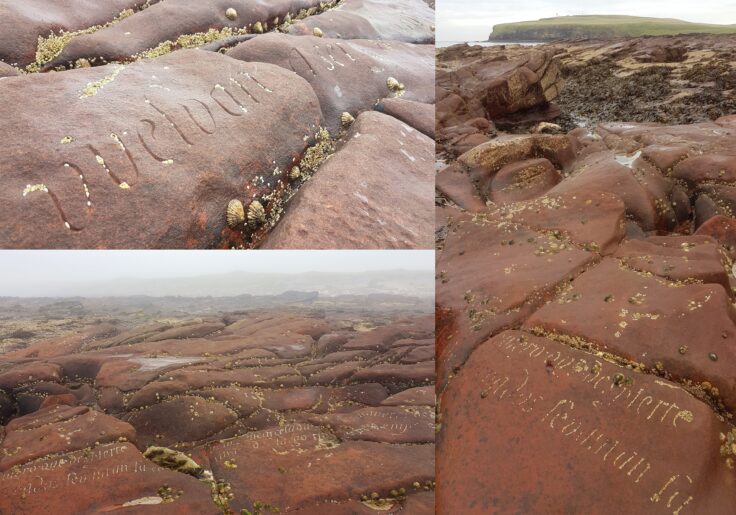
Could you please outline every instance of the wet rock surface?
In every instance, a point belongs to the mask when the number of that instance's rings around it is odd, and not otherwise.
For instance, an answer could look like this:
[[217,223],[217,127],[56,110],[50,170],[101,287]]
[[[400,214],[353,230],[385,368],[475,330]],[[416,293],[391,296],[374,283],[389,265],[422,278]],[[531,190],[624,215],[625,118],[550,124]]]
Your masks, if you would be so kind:
[[[736,313],[734,306],[732,169],[735,159],[736,126],[732,115],[692,124],[659,124],[645,116],[647,123],[606,121],[562,134],[526,133],[483,134],[487,140],[463,149],[461,140],[444,148],[461,154],[437,173],[437,343],[439,410],[437,513],[594,513],[611,511],[665,513],[731,512],[736,505],[733,413],[736,407],[733,347],[736,343]],[[666,55],[656,50],[665,42],[651,38],[646,55],[639,41],[623,46],[621,57],[644,66],[665,59],[675,67],[688,62],[689,55]],[[631,91],[620,100],[634,104],[648,99]],[[567,74],[567,87],[590,68]],[[697,449],[694,460],[679,452],[683,448]],[[509,59],[528,49],[508,48]],[[611,105],[599,100],[594,105],[603,109]]]
[[[181,332],[158,338],[165,331],[126,329],[115,335],[77,342],[60,354],[56,345],[41,341],[22,350],[3,354],[0,360],[0,397],[3,419],[0,465],[0,512],[15,513],[48,507],[59,513],[104,512],[122,509],[169,513],[303,512],[367,513],[378,509],[391,513],[434,513],[434,319],[430,314],[388,318],[369,315],[357,331],[351,318],[295,309],[278,312],[258,310],[224,316],[219,329],[205,335]],[[214,328],[210,322],[192,326]]]
[[[344,141],[351,122],[363,112],[379,110],[427,134],[432,126],[427,115],[433,108],[433,10],[422,0],[387,2],[382,0],[318,2],[313,0],[132,2],[120,0],[100,8],[81,1],[59,6],[44,0],[2,5],[4,34],[0,42],[0,96],[9,148],[0,161],[0,172],[6,184],[0,246],[15,248],[253,248],[263,245],[300,190]],[[427,240],[400,238],[386,230],[383,240],[373,238],[375,248],[427,245]],[[362,168],[347,170],[341,188],[349,197],[361,180]],[[402,203],[412,204],[412,195],[401,197],[412,185],[399,185],[391,194]],[[323,244],[333,248],[344,245],[347,235],[337,234]],[[322,197],[309,208],[315,212],[330,200]],[[20,131],[10,128],[19,119],[29,120]],[[353,214],[337,212],[338,220]],[[412,108],[395,100],[417,103]],[[398,223],[414,224],[407,217]]]

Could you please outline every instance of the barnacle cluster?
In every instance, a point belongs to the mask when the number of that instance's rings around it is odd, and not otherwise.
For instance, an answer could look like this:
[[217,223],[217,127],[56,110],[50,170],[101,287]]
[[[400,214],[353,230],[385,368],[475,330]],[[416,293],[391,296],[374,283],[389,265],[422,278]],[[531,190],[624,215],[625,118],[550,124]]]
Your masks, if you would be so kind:
[[734,469],[735,465],[734,459],[736,456],[736,427],[725,434],[723,433],[720,434],[720,442],[721,440],[720,452],[721,456],[725,457],[727,466],[731,469]]
[[395,97],[401,97],[405,92],[405,85],[393,77],[389,77],[387,80],[387,86],[389,90],[393,93]]
[[299,165],[302,176],[311,176],[325,160],[329,158],[335,150],[335,144],[326,128],[320,128],[315,135],[316,143],[307,150]]
[[[113,20],[107,23],[90,27],[85,29],[74,31],[66,32],[62,30],[58,35],[52,32],[45,38],[39,35],[36,53],[36,60],[25,68],[27,72],[39,72],[43,66],[57,57],[71,40],[80,35],[89,34],[93,33],[113,25],[118,22],[134,14],[133,9],[125,9],[118,14]],[[148,7],[147,2],[141,9]]]

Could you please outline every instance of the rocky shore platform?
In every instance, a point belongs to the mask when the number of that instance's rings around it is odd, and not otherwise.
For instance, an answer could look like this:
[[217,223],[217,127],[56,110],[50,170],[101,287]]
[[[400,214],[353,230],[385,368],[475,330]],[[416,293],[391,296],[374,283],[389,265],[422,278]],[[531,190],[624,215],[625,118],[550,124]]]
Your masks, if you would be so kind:
[[284,309],[263,309],[169,324],[155,323],[124,329],[111,323],[93,324],[73,334],[40,341],[0,357],[0,512],[10,514],[51,512],[61,514],[97,513],[256,514],[366,514],[377,513],[427,515],[434,513],[434,451],[435,417],[434,316],[428,315],[367,316],[363,319],[293,307]]
[[[567,131],[577,127],[591,128],[602,122],[654,122],[668,124],[684,124],[709,121],[736,112],[736,35],[706,35],[702,34],[601,40],[581,39],[540,44],[532,47],[515,44],[486,47],[457,45],[437,50],[437,131],[441,148],[457,155],[492,137],[497,131],[517,133]],[[554,123],[558,128],[546,124]]]
[[80,0],[61,4],[48,0],[26,2],[0,1],[0,131],[5,144],[0,159],[1,192],[0,246],[7,248],[429,248],[432,244],[434,11],[424,0],[262,0],[146,0],[118,0],[96,4]]
[[[736,510],[736,427],[736,326],[734,262],[736,255],[735,189],[736,183],[736,117],[733,110],[710,112],[697,96],[712,87],[726,101],[732,93],[725,83],[734,72],[730,51],[733,37],[680,37],[682,53],[670,38],[646,38],[617,43],[579,42],[533,47],[490,48],[452,47],[439,54],[437,132],[444,137],[438,150],[449,164],[437,173],[437,248],[438,470],[437,513],[650,513],[729,513]],[[635,74],[667,68],[670,79],[649,84],[652,96],[672,85],[691,91],[692,107],[663,124],[642,107],[655,102],[638,89],[611,90],[611,98],[589,98],[594,122],[568,131],[554,122],[575,112],[570,94],[596,66],[616,71],[627,84],[636,84]],[[722,61],[721,71],[709,82],[676,82]],[[689,96],[670,90],[656,112],[670,112]],[[557,110],[558,118],[540,119],[537,114]],[[696,124],[686,117],[700,109]],[[594,88],[575,91],[581,99]],[[595,84],[602,91],[618,83]]]

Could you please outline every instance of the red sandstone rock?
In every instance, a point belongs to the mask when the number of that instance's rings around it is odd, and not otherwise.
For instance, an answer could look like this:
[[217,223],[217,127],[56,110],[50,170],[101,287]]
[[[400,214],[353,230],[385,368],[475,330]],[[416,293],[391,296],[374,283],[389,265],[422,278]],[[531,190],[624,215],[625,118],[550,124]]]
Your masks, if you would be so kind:
[[394,117],[413,127],[431,138],[435,138],[435,109],[433,104],[414,101],[402,98],[385,98],[376,105],[376,110]]
[[471,119],[480,117],[505,126],[531,124],[556,118],[560,113],[559,109],[549,103],[557,97],[562,84],[559,65],[550,51],[526,50],[509,58],[496,48],[470,47],[466,45],[456,45],[438,51],[437,90],[437,123],[439,138],[446,150],[455,153],[466,149],[460,141],[452,141],[454,133]]
[[[437,513],[589,513],[662,511],[668,513],[730,512],[736,506],[732,417],[736,403],[733,347],[736,330],[730,217],[736,207],[734,125],[731,117],[705,123],[667,126],[651,123],[603,123],[591,129],[576,129],[563,136],[501,135],[466,151],[438,174],[437,189],[444,207],[437,210],[437,343],[439,384]],[[438,131],[449,158],[455,150],[453,137],[486,134],[465,125],[468,118],[482,112],[483,95],[464,97],[458,88],[438,91]],[[490,60],[494,52],[465,47],[447,50],[437,84],[477,85],[477,78],[459,73],[470,63],[500,70],[507,59]],[[514,110],[516,101],[498,96],[501,110]],[[678,452],[682,447],[695,449],[696,457]],[[502,113],[501,129],[515,115]],[[522,51],[508,51],[510,62]]]
[[[318,504],[322,498],[340,502],[350,498],[356,498],[376,492],[383,498],[389,497],[391,491],[403,488],[410,493],[414,482],[424,483],[434,476],[433,454],[431,446],[395,446],[370,442],[337,442],[331,434],[309,424],[289,424],[284,426],[252,433],[248,435],[212,445],[207,450],[215,476],[223,478],[231,483],[236,496],[232,504],[235,509],[252,509],[253,502],[257,501],[279,507],[282,512]],[[258,474],[251,473],[254,468],[258,470]],[[390,474],[378,473],[390,470]]]
[[431,248],[433,239],[432,230],[433,144],[432,140],[398,120],[376,112],[365,112],[358,117],[345,137],[345,143],[300,190],[298,196],[288,205],[281,221],[265,242],[263,248],[289,248],[293,249],[336,248]]
[[[104,24],[110,22],[126,9],[138,9],[148,2],[141,0],[112,0],[108,2],[88,2],[81,0],[61,3],[45,0],[29,0],[21,3],[10,0],[4,0],[0,5],[3,14],[0,18],[0,60],[12,65],[27,66],[35,60],[39,37],[48,37],[50,33],[70,32]],[[155,0],[147,3],[154,4],[159,0]]]
[[[305,136],[313,133],[320,119],[317,100],[307,82],[280,68],[262,63],[245,63],[225,57],[193,50],[176,52],[151,62],[71,71],[58,75],[27,76],[4,80],[1,96],[5,99],[0,125],[21,117],[39,120],[33,128],[35,145],[29,146],[28,133],[1,127],[10,137],[0,163],[5,186],[0,199],[6,207],[1,217],[0,244],[5,247],[83,248],[204,247],[216,245],[225,226],[225,208],[232,198],[242,198],[246,203],[274,191],[298,155],[306,148]],[[48,121],[49,105],[53,105],[54,120]],[[31,95],[36,102],[32,104],[19,100]],[[95,120],[93,127],[79,120]]]
[[[0,471],[0,512],[16,513],[23,507],[50,506],[63,515],[81,512],[145,510],[158,513],[221,513],[227,505],[235,512],[269,504],[282,512],[317,513],[361,513],[379,508],[388,513],[433,513],[434,443],[434,318],[429,315],[366,320],[374,329],[361,332],[349,329],[342,318],[306,316],[297,312],[252,311],[245,314],[157,327],[97,331],[108,336],[89,348],[80,345],[43,357],[50,342],[40,341],[19,352],[4,354],[1,375],[5,383],[0,395]],[[75,498],[60,506],[57,498],[62,488]],[[326,335],[339,336],[335,344],[316,346]],[[199,465],[185,474],[182,461],[191,458]],[[146,453],[149,460],[140,455],[150,446],[164,448]],[[81,379],[88,388],[76,387]],[[200,335],[187,338],[193,330]]]
[[[0,461],[0,471],[6,471],[13,467],[48,455],[65,453],[93,446],[97,443],[110,443],[121,439],[134,441],[136,437],[135,429],[128,424],[88,408],[75,409],[64,406],[54,406],[29,415],[29,422],[25,423],[25,417],[14,419],[6,429],[5,437],[2,442],[3,457]],[[46,424],[39,425],[40,416],[45,418]]]
[[16,68],[0,61],[0,78],[11,77],[19,75],[20,73]]
[[[254,32],[254,25],[259,22],[266,25],[263,30],[275,27],[274,19],[283,20],[288,13],[295,15],[301,10],[319,7],[320,2],[316,0],[214,0],[206,3],[196,0],[175,0],[170,2],[160,2],[137,14],[96,32],[75,37],[53,61],[50,66],[72,63],[81,58],[100,60],[104,63],[127,60],[167,41],[175,42],[181,36],[205,33],[212,29],[219,30],[223,28],[237,29],[246,27],[250,33]],[[229,8],[235,9],[237,16],[233,19],[228,18],[226,13]]]
[[[523,510],[531,513],[554,512],[596,513],[609,511],[611,506],[628,513],[663,511],[727,513],[736,509],[736,498],[733,494],[734,474],[719,451],[719,434],[730,430],[708,407],[675,384],[652,375],[637,373],[554,341],[508,330],[478,347],[444,394],[438,460],[438,513],[511,513]],[[699,449],[698,453],[680,454],[676,449]],[[493,435],[486,432],[492,419]],[[532,476],[540,479],[530,484]]]
[[1,507],[9,513],[40,513],[52,509],[62,515],[84,513],[100,513],[124,510],[135,513],[152,512],[165,514],[214,515],[222,512],[212,501],[209,485],[189,475],[159,467],[148,460],[130,443],[111,443],[58,456],[52,456],[3,472],[0,476]]
[[341,126],[341,114],[346,111],[355,117],[362,111],[372,109],[379,99],[394,97],[395,93],[388,88],[387,81],[391,76],[406,86],[401,99],[430,103],[434,101],[434,91],[432,80],[434,68],[433,49],[427,45],[413,45],[396,41],[341,40],[308,36],[298,38],[284,34],[265,34],[243,43],[228,52],[229,56],[240,60],[272,63],[294,72],[309,82],[319,99],[326,127],[335,134]]
[[370,39],[403,41],[430,44],[434,43],[434,30],[435,18],[434,9],[429,7],[423,0],[343,0],[337,8],[295,23],[288,31],[295,35],[312,35],[315,28],[319,28],[326,37],[345,39]]

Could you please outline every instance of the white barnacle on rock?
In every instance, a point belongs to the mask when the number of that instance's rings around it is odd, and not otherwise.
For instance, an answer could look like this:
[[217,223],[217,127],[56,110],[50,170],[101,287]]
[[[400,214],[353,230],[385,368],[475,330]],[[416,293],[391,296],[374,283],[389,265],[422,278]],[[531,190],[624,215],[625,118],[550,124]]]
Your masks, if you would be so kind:
[[293,166],[291,170],[289,175],[292,180],[296,180],[300,178],[301,176],[301,171],[299,167],[300,166]]
[[127,149],[126,148],[117,134],[113,133],[110,134],[111,139],[113,139],[123,152]]
[[254,32],[260,34],[264,32],[264,29],[263,24],[259,21],[255,23],[253,27]]
[[43,184],[28,184],[24,190],[23,193],[23,197],[24,197],[31,193],[36,192],[44,192],[48,193],[48,188]]
[[266,215],[265,210],[262,204],[259,201],[255,200],[249,205],[247,216],[249,225],[255,227],[265,222],[266,220]]
[[227,9],[225,13],[226,17],[230,20],[234,20],[236,19],[238,15],[236,10],[232,7]]
[[324,35],[322,30],[318,27],[314,27],[313,31],[313,35],[320,38]]
[[245,222],[245,214],[244,207],[241,201],[237,199],[234,199],[229,202],[227,207],[226,214],[227,223],[229,227],[234,228]]

